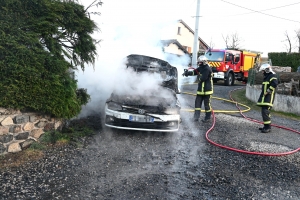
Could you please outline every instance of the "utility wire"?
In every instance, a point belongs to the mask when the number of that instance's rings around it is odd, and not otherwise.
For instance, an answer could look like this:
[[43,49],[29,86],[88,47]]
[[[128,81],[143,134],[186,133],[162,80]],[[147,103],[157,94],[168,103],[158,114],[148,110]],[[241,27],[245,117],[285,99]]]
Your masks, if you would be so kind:
[[[273,10],[286,7],[291,6],[296,4],[300,4],[300,2],[298,2],[296,3],[291,4],[275,7],[271,8],[257,11],[258,12],[266,11]],[[245,13],[233,15],[227,15],[230,16],[236,16],[249,14],[256,13],[254,12],[247,12],[249,13]]]
[[[238,5],[234,4],[224,0],[220,0],[222,1],[229,4],[233,5],[237,7],[244,8],[244,9],[249,10],[253,12],[259,13],[265,15],[276,18],[289,21],[300,23],[300,21],[293,20],[289,19],[276,16],[264,13],[260,11],[254,10]],[[267,9],[265,10],[261,10],[263,11],[275,9],[289,6],[297,4],[299,4],[300,2],[292,4],[289,5],[286,5],[278,7]]]

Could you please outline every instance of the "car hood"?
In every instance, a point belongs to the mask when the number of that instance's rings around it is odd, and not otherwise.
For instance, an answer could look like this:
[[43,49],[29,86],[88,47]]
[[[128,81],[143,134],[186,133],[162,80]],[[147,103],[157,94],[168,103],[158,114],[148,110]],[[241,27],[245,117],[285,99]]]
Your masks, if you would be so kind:
[[131,110],[142,109],[146,111],[146,112],[157,113],[164,113],[166,109],[174,108],[179,109],[180,109],[180,105],[175,92],[172,90],[167,88],[161,87],[160,86],[159,90],[154,90],[146,91],[145,94],[133,95],[129,94],[121,95],[116,93],[112,93],[110,97],[107,101],[107,103],[112,102],[116,103],[122,106],[123,110],[129,111]]

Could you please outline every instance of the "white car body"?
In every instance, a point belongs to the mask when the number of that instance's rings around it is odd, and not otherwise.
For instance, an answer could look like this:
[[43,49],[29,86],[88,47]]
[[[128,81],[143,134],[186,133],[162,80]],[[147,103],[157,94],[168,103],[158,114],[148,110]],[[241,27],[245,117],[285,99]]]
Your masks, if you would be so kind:
[[[140,55],[128,55],[128,67],[133,67],[137,73],[140,71],[146,74],[148,68],[149,73],[158,72],[158,74],[164,74],[165,79],[162,81],[160,86],[152,89],[147,89],[144,94],[140,95],[128,94],[120,94],[113,92],[110,97],[106,102],[105,109],[105,126],[118,129],[144,131],[167,132],[175,132],[179,130],[180,118],[180,112],[181,106],[176,95],[179,93],[178,86],[178,78],[177,69],[169,64],[168,62],[152,57]],[[153,64],[155,62],[155,67]]]

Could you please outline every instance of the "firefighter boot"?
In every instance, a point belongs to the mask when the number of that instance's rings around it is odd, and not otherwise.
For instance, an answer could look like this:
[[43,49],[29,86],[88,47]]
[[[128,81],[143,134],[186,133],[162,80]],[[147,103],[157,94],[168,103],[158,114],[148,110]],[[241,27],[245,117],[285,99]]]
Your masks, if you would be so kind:
[[[265,129],[266,126],[264,124],[264,126],[259,128],[260,132],[261,131],[264,129]],[[271,126],[268,128],[271,129]]]
[[211,112],[206,112],[205,118],[201,121],[203,122],[206,123],[204,122],[209,122],[211,118]]
[[194,120],[195,122],[199,121],[200,115],[200,110],[195,110],[194,115]]
[[269,124],[265,124],[262,130],[260,131],[263,133],[269,133],[271,130],[271,125]]

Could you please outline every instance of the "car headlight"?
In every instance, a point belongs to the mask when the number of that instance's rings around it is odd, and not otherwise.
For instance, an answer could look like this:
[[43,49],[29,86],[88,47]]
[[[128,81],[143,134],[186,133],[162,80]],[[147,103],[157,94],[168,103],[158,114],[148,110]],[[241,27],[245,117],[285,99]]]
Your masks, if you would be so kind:
[[179,114],[179,109],[177,108],[167,108],[165,111],[166,114],[171,115],[175,115]]
[[122,106],[119,104],[115,102],[109,101],[111,102],[107,102],[107,108],[111,110],[122,110]]

